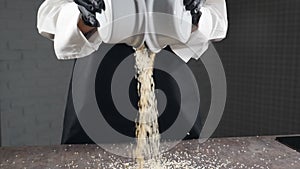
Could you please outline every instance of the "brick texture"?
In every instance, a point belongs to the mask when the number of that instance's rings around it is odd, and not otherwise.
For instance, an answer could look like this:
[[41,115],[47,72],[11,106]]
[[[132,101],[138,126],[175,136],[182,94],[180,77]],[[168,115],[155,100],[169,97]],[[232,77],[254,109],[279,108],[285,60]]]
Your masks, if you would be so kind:
[[54,53],[52,41],[42,37],[38,34],[36,26],[36,15],[38,9],[43,0],[16,0],[12,1],[6,0],[0,0],[0,35],[1,39],[0,44],[0,90],[1,136],[2,146],[40,145],[59,144],[62,131],[62,124],[67,90],[73,61],[58,61]]

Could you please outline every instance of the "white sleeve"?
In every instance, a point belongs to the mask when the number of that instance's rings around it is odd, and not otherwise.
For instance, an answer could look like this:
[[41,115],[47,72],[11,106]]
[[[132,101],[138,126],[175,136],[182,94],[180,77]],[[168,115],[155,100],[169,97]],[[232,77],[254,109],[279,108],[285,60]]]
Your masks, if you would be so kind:
[[45,0],[38,10],[37,23],[37,27],[40,34],[45,37],[49,39],[54,41],[54,47],[55,53],[58,59],[69,59],[80,58],[88,55],[92,53],[97,50],[102,42],[102,41],[97,31],[88,39],[82,33],[77,26],[78,21],[80,14],[77,5],[71,0]]
[[210,41],[219,41],[225,38],[227,33],[228,26],[227,13],[226,4],[225,0],[206,0],[206,2],[201,9],[202,14],[199,22],[199,26],[197,30],[192,33],[190,38],[186,44],[180,44],[170,45],[171,49],[180,57],[187,63],[190,59],[190,58],[199,59],[202,54],[207,50]]

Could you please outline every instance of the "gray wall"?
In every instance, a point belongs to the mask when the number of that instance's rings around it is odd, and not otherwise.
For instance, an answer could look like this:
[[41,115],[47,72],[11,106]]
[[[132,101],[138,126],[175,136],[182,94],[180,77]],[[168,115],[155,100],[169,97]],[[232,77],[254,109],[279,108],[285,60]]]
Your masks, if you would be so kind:
[[0,100],[2,143],[3,146],[17,145],[36,145],[55,144],[60,142],[63,114],[67,86],[69,82],[72,61],[57,61],[54,54],[52,42],[40,36],[37,31],[36,26],[36,19],[37,9],[43,0],[1,0],[0,3]]

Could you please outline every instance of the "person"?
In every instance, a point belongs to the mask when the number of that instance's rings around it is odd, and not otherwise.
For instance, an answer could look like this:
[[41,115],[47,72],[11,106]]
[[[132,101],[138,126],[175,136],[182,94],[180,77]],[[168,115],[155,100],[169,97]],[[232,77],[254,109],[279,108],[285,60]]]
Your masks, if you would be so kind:
[[[102,43],[101,36],[97,33],[97,27],[101,27],[101,23],[98,22],[95,16],[96,12],[102,13],[106,8],[104,0],[45,0],[41,5],[38,11],[37,20],[37,24],[38,32],[43,36],[53,41],[55,53],[58,59],[62,60],[69,59],[74,59],[76,64],[78,59],[88,56],[97,51]],[[187,43],[190,48],[188,48],[183,44],[169,45],[165,49],[180,57],[183,63],[189,65],[191,58],[198,60],[203,53],[207,50],[210,41],[219,41],[225,38],[228,26],[226,4],[225,0],[207,0],[203,4],[204,0],[183,0],[187,11],[191,12],[193,27],[191,36]],[[87,134],[82,127],[79,121],[73,104],[72,89],[72,80],[71,78],[65,112],[61,144],[91,144],[95,143]],[[129,123],[122,124],[115,115],[117,113],[107,113],[115,111],[106,103],[104,98],[103,102],[98,102],[106,111],[108,118],[117,121],[115,128],[120,129],[120,133],[124,133],[130,136],[134,136],[135,125],[125,126]],[[191,131],[187,134],[186,139],[198,138],[201,130],[201,120],[197,118],[196,122]],[[126,53],[134,53],[132,47],[122,44],[117,44],[114,48],[116,55]],[[176,91],[172,91],[171,85],[169,85],[166,93],[169,93],[167,97],[172,98],[173,102],[171,107],[176,107],[178,101]],[[160,130],[169,126],[164,126],[168,119],[172,119],[172,113],[168,113],[164,120],[159,120]],[[102,95],[101,91],[105,91],[105,85],[100,85],[103,83],[98,82],[96,77],[96,83],[98,83],[96,90],[96,95]],[[162,82],[168,84],[165,78],[161,80],[154,73],[154,77],[157,86],[163,86]],[[132,92],[130,98],[136,98],[132,101],[137,103],[138,99],[136,93]],[[109,64],[113,64],[114,60],[117,56],[109,56],[112,58]],[[171,108],[167,111],[177,111]],[[131,88],[129,91],[137,91]],[[108,65],[106,69],[111,69]],[[130,87],[137,87],[133,85]]]

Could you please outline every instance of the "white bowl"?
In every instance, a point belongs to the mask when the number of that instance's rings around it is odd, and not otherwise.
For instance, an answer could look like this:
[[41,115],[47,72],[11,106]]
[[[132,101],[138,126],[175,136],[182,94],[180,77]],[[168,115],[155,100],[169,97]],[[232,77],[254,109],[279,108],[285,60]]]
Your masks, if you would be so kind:
[[147,29],[147,36],[145,40],[150,50],[157,53],[163,48],[167,45],[182,43],[186,43],[189,39],[191,35],[192,25],[192,21],[190,12],[185,10],[185,7],[182,0],[147,0],[147,10],[152,12],[148,12],[147,19],[148,17],[147,24],[148,22]]
[[167,45],[181,43],[186,43],[190,37],[192,26],[190,12],[186,11],[182,0],[104,0],[107,9],[102,14],[96,13],[97,20],[101,23],[98,29],[100,36],[105,43],[110,43],[114,44],[119,43],[124,43],[137,48],[146,41],[147,44],[150,50],[157,53]]
[[110,43],[114,44],[119,43],[126,43],[131,46],[138,47],[144,42],[145,19],[144,12],[145,14],[144,8],[145,9],[144,1],[128,0],[104,0],[106,7],[106,9],[102,14],[96,13],[96,17],[100,24],[100,26],[98,29],[100,36],[105,43]]

